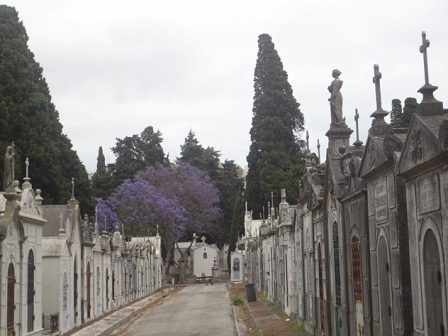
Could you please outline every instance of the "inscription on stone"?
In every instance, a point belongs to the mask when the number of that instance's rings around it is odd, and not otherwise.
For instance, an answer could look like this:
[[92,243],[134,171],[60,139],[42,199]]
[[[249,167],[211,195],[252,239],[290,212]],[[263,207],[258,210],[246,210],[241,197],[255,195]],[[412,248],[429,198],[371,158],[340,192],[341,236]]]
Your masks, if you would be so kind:
[[387,222],[388,218],[387,194],[387,185],[386,180],[387,179],[383,178],[376,183],[374,189],[374,197],[375,215],[376,223],[378,224],[382,223]]
[[419,212],[420,214],[425,213],[432,211],[438,210],[440,207],[439,190],[439,186],[438,175],[433,175],[433,176],[421,179],[419,182],[418,187],[419,188],[418,192],[419,199],[417,203]]

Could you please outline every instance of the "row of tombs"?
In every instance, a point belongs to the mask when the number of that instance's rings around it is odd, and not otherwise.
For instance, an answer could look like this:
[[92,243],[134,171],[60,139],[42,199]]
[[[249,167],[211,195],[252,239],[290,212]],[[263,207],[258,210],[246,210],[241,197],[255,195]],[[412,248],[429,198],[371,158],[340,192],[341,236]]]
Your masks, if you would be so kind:
[[72,196],[67,205],[43,205],[40,189],[33,190],[28,175],[19,190],[18,180],[5,187],[5,191],[0,193],[0,206],[2,213],[0,220],[0,335],[41,335],[47,332],[63,334],[79,326],[159,289],[162,285],[161,239],[159,235],[154,237],[134,238],[127,242],[117,228],[113,232],[101,231],[96,224],[88,223],[87,216],[83,219],[73,191]]
[[267,218],[255,220],[246,207],[244,236],[238,246],[245,258],[245,278],[271,301],[281,306],[288,315],[303,323],[307,331],[314,335],[430,335],[446,335],[448,323],[448,198],[448,111],[433,96],[436,87],[427,83],[419,90],[423,96],[408,129],[395,129],[383,119],[387,114],[377,102],[377,111],[372,114],[372,123],[365,146],[358,139],[350,146],[351,129],[344,123],[336,125],[332,122],[326,135],[329,141],[325,164],[315,164],[307,151],[305,173],[300,184],[300,196],[295,206],[286,203],[286,193],[283,189],[278,211],[272,208]]

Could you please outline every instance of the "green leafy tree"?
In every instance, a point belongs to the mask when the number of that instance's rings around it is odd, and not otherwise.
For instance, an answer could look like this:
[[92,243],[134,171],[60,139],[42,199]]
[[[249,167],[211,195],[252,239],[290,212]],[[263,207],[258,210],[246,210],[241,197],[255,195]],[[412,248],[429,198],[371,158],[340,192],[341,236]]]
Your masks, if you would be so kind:
[[158,130],[155,132],[152,126],[149,126],[139,135],[128,136],[123,139],[117,138],[116,146],[112,148],[112,152],[116,155],[116,163],[111,167],[113,176],[113,187],[115,188],[121,184],[124,180],[133,178],[136,173],[144,169],[148,166],[153,166],[157,164],[163,164],[167,163],[161,143],[163,142],[162,133]]
[[231,229],[233,221],[236,220],[235,216],[239,216],[239,212],[235,213],[235,205],[236,197],[239,196],[239,202],[244,203],[244,199],[241,198],[241,191],[244,187],[244,180],[239,174],[241,168],[235,164],[233,160],[226,160],[220,167],[215,183],[219,191],[220,203],[219,203],[222,213],[222,217],[219,222],[214,233],[214,242],[220,247],[228,243],[231,235]]
[[[48,86],[43,76],[43,69],[34,59],[34,55],[27,46],[28,38],[24,25],[19,20],[18,14],[15,8],[0,4],[0,48],[1,52],[0,63],[0,109],[1,113],[0,124],[0,148],[5,148],[14,140],[16,153],[15,166],[16,179],[20,179],[25,176],[25,158],[29,159],[29,172],[34,188],[42,189],[42,194],[45,204],[66,203],[71,194],[71,178],[75,179],[75,196],[80,200],[82,211],[88,211],[93,210],[93,203],[90,197],[90,184],[85,167],[72,147],[71,141],[63,132],[63,127],[59,120],[59,114],[52,102]],[[0,156],[0,166],[3,166],[3,156]]]
[[212,180],[216,180],[220,164],[220,153],[212,147],[204,148],[199,142],[196,137],[194,132],[191,129],[185,139],[184,145],[181,145],[181,151],[179,159],[180,161],[188,163],[203,171],[208,173]]
[[303,170],[303,156],[302,149],[304,145],[299,136],[301,131],[303,131],[304,119],[289,83],[287,73],[283,69],[283,65],[270,36],[266,34],[261,34],[258,40],[258,57],[255,69],[254,87],[255,93],[254,97],[252,127],[250,131],[251,139],[251,145],[247,158],[249,170],[246,179],[247,183],[246,196],[249,208],[257,215],[262,212],[262,207],[267,205],[272,191],[275,195],[275,199],[279,199],[279,190],[285,187],[288,191],[288,200],[294,204],[298,196],[296,186]]
[[239,167],[235,164],[233,160],[226,160],[221,165],[220,160],[220,153],[212,147],[204,148],[197,139],[194,132],[190,130],[183,145],[181,145],[180,161],[188,163],[207,173],[219,191],[219,197],[220,199],[219,206],[222,212],[222,217],[218,218],[214,224],[213,229],[207,234],[207,242],[216,243],[218,247],[221,247],[229,242],[229,237],[232,220],[235,197],[238,191],[243,188],[243,179],[238,174]]

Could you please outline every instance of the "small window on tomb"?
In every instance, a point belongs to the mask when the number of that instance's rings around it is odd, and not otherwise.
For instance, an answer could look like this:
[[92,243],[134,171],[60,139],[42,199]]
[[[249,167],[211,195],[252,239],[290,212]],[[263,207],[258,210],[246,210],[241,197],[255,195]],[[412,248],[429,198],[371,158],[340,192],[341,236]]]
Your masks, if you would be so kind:
[[207,254],[205,251],[203,254],[203,259],[207,259]]

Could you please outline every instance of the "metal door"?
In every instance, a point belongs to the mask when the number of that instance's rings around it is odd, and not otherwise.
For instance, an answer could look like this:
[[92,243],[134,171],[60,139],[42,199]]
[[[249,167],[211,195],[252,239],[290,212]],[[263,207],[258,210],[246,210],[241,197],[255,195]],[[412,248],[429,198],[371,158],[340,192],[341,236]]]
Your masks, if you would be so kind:
[[14,326],[15,312],[15,272],[14,267],[12,263],[10,263],[8,268],[7,287],[7,336],[14,336],[15,334]]
[[426,325],[428,330],[427,335],[446,335],[445,328],[443,321],[443,307],[442,280],[442,276],[440,264],[440,259],[438,243],[434,233],[432,230],[428,230],[424,239],[424,247],[423,251],[424,257],[424,290],[426,301]]

